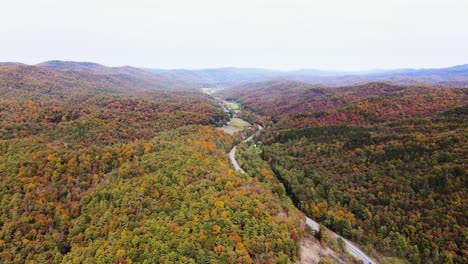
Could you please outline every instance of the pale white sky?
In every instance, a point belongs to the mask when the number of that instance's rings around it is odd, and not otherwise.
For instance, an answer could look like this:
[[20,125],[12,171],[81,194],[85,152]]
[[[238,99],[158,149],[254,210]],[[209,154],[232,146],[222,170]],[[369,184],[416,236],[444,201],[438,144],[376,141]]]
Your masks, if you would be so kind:
[[31,64],[53,59],[97,62],[111,66],[128,65],[161,68],[202,68],[228,66],[282,69],[314,68],[321,69],[350,70],[409,67],[441,67],[468,63],[468,0],[229,0],[76,0],[0,0],[0,61],[17,61]]

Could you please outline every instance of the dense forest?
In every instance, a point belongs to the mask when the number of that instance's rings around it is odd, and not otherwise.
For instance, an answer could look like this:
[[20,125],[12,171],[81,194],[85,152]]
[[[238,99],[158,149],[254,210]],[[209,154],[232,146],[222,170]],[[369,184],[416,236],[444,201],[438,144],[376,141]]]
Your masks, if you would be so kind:
[[184,82],[155,74],[149,73],[140,69],[129,67],[112,68],[97,64],[91,63],[78,63],[70,62],[66,63],[54,62],[44,62],[36,66],[9,64],[0,64],[0,96],[3,98],[17,98],[22,97],[48,99],[53,98],[64,98],[79,94],[100,93],[127,94],[130,92],[138,92],[144,90],[152,91],[156,89],[174,89],[191,87],[184,83]]
[[[467,93],[465,89],[433,85],[406,86],[375,82],[354,86],[328,87],[297,81],[280,80],[244,83],[222,91],[213,97],[191,88],[205,84],[230,83],[268,78],[273,72],[229,69],[191,72],[177,71],[150,71],[129,67],[109,67],[92,63],[50,61],[39,65],[0,64],[0,263],[291,263],[296,262],[304,233],[304,213],[345,237],[358,242],[381,261],[382,254],[407,260],[412,263],[466,263],[468,259],[467,231],[468,207],[466,160],[467,154]],[[238,144],[238,160],[247,174],[236,173],[229,163],[227,152],[247,136],[237,132],[231,136],[220,130],[230,119],[217,100],[217,96],[236,101],[235,115],[252,124],[260,124],[265,128],[254,144]],[[355,261],[335,242],[339,260],[345,262]]]
[[301,232],[302,215],[285,196],[280,196],[257,178],[236,173],[230,168],[226,152],[234,145],[234,138],[214,128],[227,122],[229,117],[210,96],[194,90],[132,90],[94,89],[101,84],[100,79],[91,78],[85,86],[75,86],[77,72],[63,73],[72,83],[58,81],[50,90],[40,79],[34,78],[13,86],[4,79],[0,91],[3,95],[0,99],[0,262],[5,263],[290,263],[296,259]]
[[303,212],[344,236],[365,245],[369,251],[376,250],[385,254],[400,257],[414,263],[466,263],[468,259],[468,246],[466,236],[468,204],[466,163],[467,151],[467,94],[465,89],[440,89],[417,86],[410,87],[379,83],[372,83],[360,86],[328,88],[298,82],[282,81],[271,81],[244,85],[220,92],[225,98],[242,102],[245,109],[245,117],[258,121],[269,127],[262,136],[259,150],[264,160],[268,162],[276,175],[284,184],[286,189]]

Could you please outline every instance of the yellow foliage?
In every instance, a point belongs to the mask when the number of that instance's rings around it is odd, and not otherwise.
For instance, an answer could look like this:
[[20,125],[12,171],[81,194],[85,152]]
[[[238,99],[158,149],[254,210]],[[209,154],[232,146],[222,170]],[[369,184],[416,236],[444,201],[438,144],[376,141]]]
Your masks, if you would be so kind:
[[146,188],[147,184],[146,186],[146,182],[143,181],[140,186],[140,191],[143,192]]
[[222,245],[219,245],[215,246],[213,251],[218,255],[220,255],[225,249],[226,248]]
[[146,154],[150,152],[151,152],[151,144],[150,143],[146,143],[144,147],[144,153]]
[[207,209],[206,209],[202,211],[201,214],[204,218],[205,217],[209,215],[210,211]]
[[227,181],[227,182],[224,187],[225,190],[232,190],[234,188],[232,182],[231,181]]
[[238,242],[237,244],[236,242],[235,250],[238,255],[244,255],[246,252],[245,247],[242,242]]
[[224,202],[222,201],[216,201],[215,203],[215,207],[220,209],[224,208]]
[[216,225],[212,227],[213,231],[213,234],[216,235],[220,233],[221,229],[221,227],[217,225]]
[[199,234],[200,239],[202,239],[206,238],[206,235],[204,231],[200,231]]
[[224,219],[228,218],[228,213],[225,211],[224,211],[219,215]]
[[251,264],[249,263],[253,263],[253,261],[250,256],[251,255],[246,255],[244,258],[245,262]]
[[118,251],[117,249],[116,256],[118,257],[122,257],[126,255],[126,251],[123,249],[119,249]]
[[217,216],[217,211],[218,210],[214,209],[210,212],[210,216],[213,217]]
[[47,160],[50,162],[54,160],[55,158],[56,157],[52,154],[50,154],[47,156]]

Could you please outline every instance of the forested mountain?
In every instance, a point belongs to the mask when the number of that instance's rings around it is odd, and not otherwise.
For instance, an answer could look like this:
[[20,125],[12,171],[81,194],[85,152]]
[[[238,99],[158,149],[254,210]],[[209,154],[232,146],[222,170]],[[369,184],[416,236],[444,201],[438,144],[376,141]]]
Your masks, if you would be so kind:
[[[115,76],[101,73],[92,74],[76,69],[72,71],[39,66],[7,66],[2,69],[2,94],[0,101],[0,262],[5,263],[271,263],[290,263],[296,259],[303,217],[286,196],[280,196],[255,178],[233,172],[229,165],[226,153],[234,143],[234,139],[213,127],[226,123],[228,117],[211,97],[195,90],[160,90],[144,91],[111,83]],[[112,89],[105,89],[107,81]]]
[[321,73],[313,73],[297,71],[288,73],[285,75],[285,79],[302,81],[330,86],[355,85],[364,84],[370,82],[382,82],[382,81],[405,85],[418,85],[422,84],[430,86],[454,86],[452,85],[464,86],[468,86],[468,65],[461,65],[452,67],[433,69],[408,69],[382,70],[363,72],[353,72]]
[[238,68],[228,67],[226,68],[205,69],[199,70],[188,70],[184,69],[166,70],[146,68],[147,71],[157,73],[172,78],[184,81],[195,85],[199,87],[220,86],[230,85],[242,82],[261,80],[265,80],[273,78],[279,78],[282,73],[278,71],[264,69],[248,68]]
[[[291,263],[296,260],[303,229],[303,215],[291,202],[290,197],[303,212],[346,237],[359,242],[371,252],[379,252],[408,260],[412,263],[466,263],[468,248],[466,237],[468,203],[466,166],[467,122],[467,89],[446,86],[451,82],[463,83],[466,67],[418,71],[374,72],[372,77],[400,82],[398,76],[411,79],[412,86],[379,82],[342,86],[336,84],[367,80],[363,73],[358,77],[338,73],[307,70],[284,72],[259,69],[165,70],[150,71],[132,67],[111,67],[85,62],[50,61],[32,66],[15,63],[1,63],[0,69],[0,263],[7,263],[136,263]],[[227,153],[244,135],[230,136],[215,128],[225,125],[231,119],[215,98],[194,88],[198,87],[234,85],[216,95],[238,102],[239,116],[252,124],[257,123],[267,128],[260,136],[260,145],[239,145],[239,161],[249,174],[236,173],[230,167]],[[324,77],[331,86],[316,84],[306,76]],[[420,82],[431,81],[431,86]]]
[[222,94],[227,100],[236,100],[243,103],[245,108],[261,114],[266,118],[270,118],[281,123],[289,122],[288,127],[301,127],[313,124],[349,124],[381,122],[407,117],[421,116],[453,107],[466,101],[466,89],[432,88],[421,86],[403,86],[374,82],[362,85],[331,88],[293,81],[267,81],[247,84],[224,90]]
[[149,73],[145,71],[130,67],[126,67],[115,69],[96,64],[83,63],[48,63],[41,66],[13,65],[0,65],[0,95],[3,97],[39,97],[44,96],[67,97],[76,93],[89,93],[93,92],[116,93],[121,93],[132,92],[142,90],[150,90],[166,88],[190,88],[190,86],[180,81]]
[[[423,84],[427,86],[468,86],[468,65],[461,65],[452,67],[435,69],[410,69],[380,70],[356,72],[336,71],[325,71],[310,69],[305,69],[285,71],[256,68],[239,68],[231,67],[193,70],[181,69],[163,69],[141,68],[128,66],[118,67],[109,67],[96,63],[52,60],[30,66],[58,70],[63,70],[62,74],[72,74],[85,73],[107,78],[112,83],[112,87],[137,88],[151,89],[158,88],[194,88],[219,86],[223,87],[256,82],[262,82],[274,80],[306,82],[308,83],[336,87],[346,85],[361,85],[371,82],[389,82],[404,85],[419,85]],[[0,63],[0,66],[26,66],[25,64],[13,62]]]
[[220,92],[226,98],[243,103],[245,118],[254,119],[269,127],[260,139],[263,159],[269,163],[277,176],[283,183],[303,212],[345,236],[386,254],[408,259],[412,263],[466,263],[468,259],[468,246],[466,237],[468,202],[466,162],[467,152],[467,90],[454,88],[439,89],[422,86],[401,86],[382,83],[370,83],[366,85],[328,88],[293,81],[276,81],[247,84]]
[[170,80],[174,81],[173,79],[149,72],[142,69],[129,66],[115,67],[108,67],[100,64],[88,62],[61,61],[60,61],[56,60],[52,61],[49,61],[34,65],[35,66],[49,68],[66,70],[83,72],[96,74],[107,75],[118,75],[125,74],[137,78],[147,79],[147,81],[159,81],[161,85],[165,85],[164,81],[169,82]]
[[423,84],[433,86],[448,86],[453,85],[464,86],[468,85],[468,65],[460,65],[452,67],[436,69],[408,69],[382,70],[353,72],[319,71],[321,70],[306,69],[287,71],[241,68],[225,68],[193,70],[175,70],[145,69],[168,77],[184,81],[200,87],[211,86],[229,86],[253,81],[282,80],[287,80],[305,82],[329,86],[360,85],[370,82],[382,81],[395,83],[405,85]]
[[25,64],[18,62],[0,62],[0,66],[15,65],[25,65]]

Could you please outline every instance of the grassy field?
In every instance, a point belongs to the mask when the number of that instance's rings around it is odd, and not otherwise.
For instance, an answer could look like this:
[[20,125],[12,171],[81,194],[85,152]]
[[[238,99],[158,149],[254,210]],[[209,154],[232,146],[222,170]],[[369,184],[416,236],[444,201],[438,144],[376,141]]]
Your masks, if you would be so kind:
[[237,118],[232,118],[230,122],[225,126],[221,128],[225,133],[232,135],[237,132],[243,130],[245,126],[246,127],[251,126],[249,123],[241,119]]
[[238,113],[240,112],[240,104],[236,103],[237,102],[232,102],[224,101],[224,103],[226,106],[226,108],[230,111],[232,111],[237,114]]

